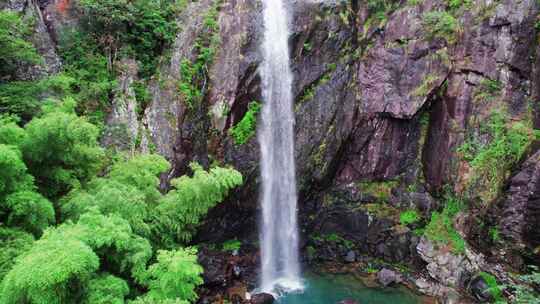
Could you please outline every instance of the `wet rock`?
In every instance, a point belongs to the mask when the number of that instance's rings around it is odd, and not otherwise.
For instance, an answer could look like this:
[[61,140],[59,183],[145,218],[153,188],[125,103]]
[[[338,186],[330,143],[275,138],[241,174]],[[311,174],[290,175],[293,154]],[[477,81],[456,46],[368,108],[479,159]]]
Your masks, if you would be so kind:
[[356,254],[353,250],[349,250],[346,255],[344,259],[346,263],[351,263],[355,262],[356,258]]
[[485,280],[480,276],[475,276],[477,277],[473,278],[470,284],[470,293],[479,301],[483,303],[491,301],[493,298],[491,293],[490,288]]
[[350,299],[346,299],[344,300],[337,303],[338,304],[361,304],[358,301]]
[[270,304],[274,303],[275,299],[274,298],[271,294],[265,293],[260,293],[252,296],[250,304]]
[[427,264],[426,268],[431,276],[443,285],[454,288],[463,288],[465,285],[465,281],[469,278],[470,274],[478,271],[478,265],[472,262],[464,255],[455,255],[448,251],[448,250],[436,248],[436,246],[425,238],[422,239],[417,246],[418,253]]
[[520,170],[510,181],[510,186],[506,197],[503,203],[503,211],[499,223],[501,228],[501,232],[509,241],[510,246],[518,250],[525,248],[533,249],[540,246],[540,229],[538,225],[540,219],[540,151],[533,155],[522,165]]
[[380,283],[385,287],[388,287],[389,285],[402,283],[403,279],[401,275],[401,274],[395,272],[395,271],[385,268],[384,268],[377,273],[377,278]]

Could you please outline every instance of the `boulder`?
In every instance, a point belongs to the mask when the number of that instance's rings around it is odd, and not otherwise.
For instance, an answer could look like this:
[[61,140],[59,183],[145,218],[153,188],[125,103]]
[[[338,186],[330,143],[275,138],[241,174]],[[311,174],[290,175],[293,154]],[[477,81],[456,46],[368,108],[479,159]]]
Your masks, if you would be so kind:
[[265,293],[260,293],[252,296],[250,304],[270,304],[274,303],[275,299],[271,294]]
[[477,276],[471,281],[470,286],[470,292],[479,302],[483,303],[491,301],[493,297],[492,296],[491,291],[488,289],[490,288],[486,281],[480,276]]
[[355,262],[356,258],[356,254],[353,250],[349,250],[346,255],[344,259],[346,263],[351,263]]
[[395,271],[388,269],[384,268],[377,273],[377,278],[380,283],[385,287],[395,283],[398,284],[402,282],[403,280],[401,274],[395,272]]

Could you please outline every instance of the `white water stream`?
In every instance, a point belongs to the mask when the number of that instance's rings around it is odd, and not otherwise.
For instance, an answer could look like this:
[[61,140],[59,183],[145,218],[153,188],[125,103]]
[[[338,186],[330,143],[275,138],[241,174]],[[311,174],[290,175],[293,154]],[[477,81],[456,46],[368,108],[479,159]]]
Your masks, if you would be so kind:
[[288,41],[289,36],[287,11],[282,0],[264,0],[264,40],[262,45],[263,61],[261,68],[263,103],[261,115],[261,124],[258,130],[258,138],[261,149],[262,201],[261,246],[262,258],[262,271],[261,290],[269,292],[297,290],[302,288],[298,253],[297,200],[294,153],[294,118],[291,87],[293,78],[290,68],[290,63]]

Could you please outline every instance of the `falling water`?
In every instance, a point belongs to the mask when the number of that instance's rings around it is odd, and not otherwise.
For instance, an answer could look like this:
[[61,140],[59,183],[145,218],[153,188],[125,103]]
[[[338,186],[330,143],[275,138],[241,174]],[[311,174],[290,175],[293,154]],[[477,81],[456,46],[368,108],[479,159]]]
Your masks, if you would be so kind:
[[282,0],[264,0],[264,39],[262,50],[264,58],[261,71],[264,103],[258,137],[261,148],[262,200],[262,207],[263,211],[261,229],[262,263],[262,276],[261,289],[265,291],[273,291],[277,288],[284,289],[301,289],[300,272],[298,257],[298,234],[296,208],[297,200],[295,175],[293,126],[294,122],[291,87],[292,83],[292,76],[289,64],[288,35],[289,37],[287,13]]

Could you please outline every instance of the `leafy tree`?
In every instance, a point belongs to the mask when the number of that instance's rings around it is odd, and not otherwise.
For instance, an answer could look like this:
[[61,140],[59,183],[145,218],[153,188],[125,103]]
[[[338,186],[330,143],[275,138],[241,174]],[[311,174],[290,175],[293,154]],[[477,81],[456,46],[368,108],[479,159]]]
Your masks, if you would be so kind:
[[34,81],[14,81],[3,84],[0,84],[0,112],[3,112],[18,115],[23,122],[28,122],[39,113],[45,97],[50,98],[62,98],[73,94],[73,87],[75,79],[64,73],[62,73]]
[[25,137],[25,132],[22,128],[17,125],[17,118],[12,116],[7,116],[3,117],[0,117],[0,144],[9,145],[19,147],[23,141]]
[[27,40],[31,33],[31,26],[23,21],[19,14],[6,10],[0,10],[0,75],[2,76],[9,75],[14,72],[18,64],[22,62],[37,63],[40,61],[40,57],[33,45],[29,42]]
[[142,73],[148,77],[153,71],[158,57],[165,45],[171,43],[175,36],[176,24],[174,19],[175,11],[183,7],[174,1],[139,0],[132,1],[125,0],[81,0],[79,6],[83,14],[88,20],[88,31],[96,34],[103,49],[109,58],[113,59],[120,50],[133,56],[142,63]]
[[108,176],[112,180],[128,185],[133,186],[140,190],[144,194],[147,204],[155,204],[162,196],[158,190],[159,182],[159,174],[166,172],[170,169],[170,164],[161,156],[154,154],[147,154],[137,156],[124,162],[117,162],[112,168]]
[[83,32],[72,30],[73,31],[66,30],[60,37],[58,45],[59,53],[62,57],[64,64],[65,74],[72,79],[73,96],[77,99],[77,112],[86,115],[91,122],[98,124],[103,123],[106,114],[106,110],[110,107],[110,99],[113,89],[117,86],[112,67],[108,60],[101,52],[97,45],[96,37]]
[[0,251],[0,282],[12,267],[14,263],[16,257],[29,250],[31,247],[34,240],[33,236],[21,230],[12,228],[0,227],[0,248],[3,248]]
[[74,234],[95,250],[106,263],[112,273],[134,278],[136,281],[141,282],[146,270],[147,263],[150,259],[152,255],[152,249],[149,242],[145,239],[134,234],[128,222],[117,215],[102,215],[95,209],[82,215],[77,224],[72,227],[68,225],[64,228],[63,234]]
[[95,207],[103,214],[117,214],[129,222],[135,233],[145,237],[149,236],[150,228],[147,222],[149,218],[149,210],[156,205],[162,194],[158,191],[159,181],[158,175],[169,169],[169,164],[163,157],[156,155],[140,155],[126,161],[120,161],[113,165],[108,175],[104,178],[98,178],[88,183],[86,190],[78,189],[72,191],[69,195],[62,199],[62,215],[64,219],[77,220],[80,215]]
[[149,291],[146,296],[150,299],[159,301],[169,299],[177,299],[192,302],[197,299],[195,288],[203,283],[201,275],[203,272],[203,268],[197,264],[197,251],[193,248],[180,249],[171,251],[158,251],[157,262],[149,267],[148,272],[148,281]]
[[243,183],[242,175],[233,169],[222,168],[216,167],[207,172],[198,164],[192,163],[191,167],[194,173],[193,177],[183,176],[177,179],[172,180],[171,183],[174,189],[167,193],[160,202],[153,215],[153,227],[155,239],[166,246],[171,246],[176,243],[184,243],[189,241],[194,233],[203,216],[207,214],[208,210],[224,199],[229,190]]
[[30,250],[19,257],[13,267],[4,278],[0,287],[0,302],[5,304],[34,303],[79,303],[80,292],[87,283],[91,276],[99,268],[99,258],[88,245],[74,237],[57,237],[52,229],[44,238],[35,243]]
[[142,236],[148,237],[150,232],[148,224],[144,221],[148,219],[148,208],[145,202],[145,198],[141,191],[134,187],[106,179],[101,178],[92,182],[88,191],[76,190],[71,193],[65,198],[62,199],[63,203],[61,209],[63,218],[76,221],[83,214],[96,207],[102,214],[116,214],[127,220],[133,228],[134,232]]
[[21,152],[16,147],[0,144],[0,205],[0,215],[1,217],[2,211],[5,207],[3,202],[6,196],[14,192],[33,189],[33,178],[27,172],[27,168],[24,162],[23,163]]
[[[118,275],[134,279],[142,283],[146,277],[146,271],[147,263],[152,255],[152,251],[149,242],[133,233],[128,223],[123,219],[115,215],[105,216],[94,209],[81,216],[77,224],[70,223],[64,224],[54,229],[47,230],[41,239],[35,243],[30,250],[17,259],[15,264],[2,281],[0,303],[80,303],[85,298],[98,297],[103,291],[100,287],[105,283],[101,281],[92,282],[101,262],[106,265],[108,270]],[[120,294],[128,294],[119,281],[109,278],[108,279],[116,282],[114,289],[116,298]]]
[[104,273],[93,278],[89,281],[85,297],[82,303],[85,304],[125,304],[124,298],[129,294],[129,285],[122,279],[106,273]]
[[45,114],[41,117],[34,119],[24,127],[27,135],[22,144],[22,149],[25,161],[29,167],[29,171],[35,178],[42,194],[53,198],[65,193],[74,186],[86,181],[97,173],[104,154],[97,141],[98,131],[96,127],[74,113],[74,103],[67,101],[59,106],[44,108]]
[[36,236],[40,236],[46,228],[54,223],[55,219],[55,214],[52,203],[38,193],[29,190],[13,193],[7,197],[5,205],[10,210],[7,219],[7,225],[24,229],[26,231],[30,232]]
[[424,14],[423,19],[424,28],[426,29],[426,34],[428,39],[443,39],[451,44],[455,43],[457,39],[457,34],[460,29],[460,25],[457,19],[449,13],[445,11],[432,11]]

